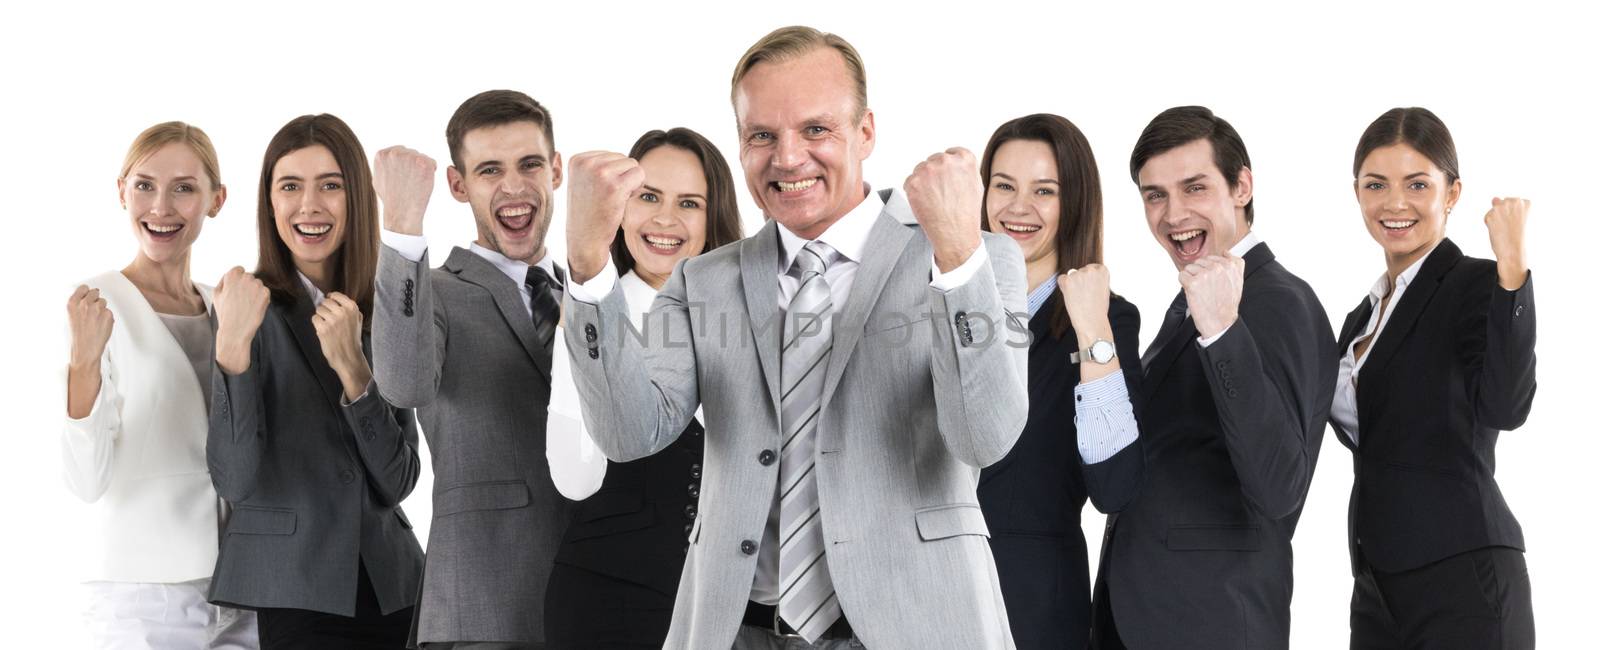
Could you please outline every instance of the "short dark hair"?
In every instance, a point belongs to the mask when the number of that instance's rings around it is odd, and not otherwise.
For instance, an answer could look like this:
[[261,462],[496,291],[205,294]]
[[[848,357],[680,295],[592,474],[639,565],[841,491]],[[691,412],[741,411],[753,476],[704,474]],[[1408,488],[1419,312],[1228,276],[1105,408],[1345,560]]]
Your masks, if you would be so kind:
[[[1138,183],[1140,170],[1152,158],[1171,150],[1201,139],[1207,140],[1212,147],[1214,164],[1226,179],[1230,189],[1236,188],[1241,170],[1251,166],[1247,150],[1239,134],[1228,122],[1202,106],[1181,106],[1167,109],[1155,117],[1144,129],[1134,147],[1130,163],[1130,173],[1134,183]],[[1246,223],[1253,225],[1253,197],[1245,206]]]
[[[670,146],[685,150],[698,158],[706,181],[706,241],[702,253],[711,251],[723,245],[737,241],[743,238],[734,183],[730,168],[719,150],[705,137],[687,128],[678,127],[668,130],[652,130],[641,136],[634,144],[627,155],[638,162],[650,151],[663,146]],[[612,257],[619,273],[624,274],[634,269],[635,262],[619,229],[611,248]]]
[[452,164],[459,170],[463,167],[460,155],[465,135],[473,129],[496,126],[521,121],[528,121],[541,125],[550,151],[546,154],[553,154],[555,148],[552,119],[548,111],[538,102],[524,93],[512,90],[489,90],[477,94],[463,102],[450,118],[446,130],[446,138]]
[[[1086,137],[1072,122],[1058,115],[1041,113],[1013,119],[998,127],[987,144],[981,161],[980,176],[985,183],[980,223],[983,230],[990,231],[987,199],[994,158],[1002,145],[1011,141],[1037,141],[1047,144],[1053,153],[1059,182],[1059,218],[1054,245],[1057,255],[1057,274],[1103,261],[1103,210],[1101,185],[1095,158]],[[1051,334],[1057,337],[1063,336],[1069,323],[1065,308],[1056,308],[1051,315]]]
[[378,208],[372,179],[363,147],[349,126],[339,118],[330,114],[299,116],[282,127],[272,138],[263,157],[258,193],[258,260],[255,274],[269,289],[275,301],[291,304],[306,297],[288,246],[278,235],[271,195],[274,184],[273,176],[277,162],[290,153],[307,147],[324,146],[330,151],[342,174],[345,186],[346,228],[332,276],[336,284],[331,290],[342,292],[356,302],[365,318],[363,328],[370,328],[379,244]]
[[1395,144],[1408,145],[1426,157],[1445,174],[1447,184],[1454,184],[1460,177],[1457,153],[1450,131],[1438,117],[1425,107],[1392,108],[1380,116],[1368,126],[1358,142],[1352,169],[1353,177],[1359,177],[1361,167],[1367,157],[1376,149]]

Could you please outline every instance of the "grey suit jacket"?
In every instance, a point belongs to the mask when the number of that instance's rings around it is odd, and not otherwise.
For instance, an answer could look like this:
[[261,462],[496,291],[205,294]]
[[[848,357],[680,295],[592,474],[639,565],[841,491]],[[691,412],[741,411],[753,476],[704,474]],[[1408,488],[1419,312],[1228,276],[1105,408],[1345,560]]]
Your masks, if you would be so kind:
[[[835,327],[817,434],[819,496],[830,570],[843,611],[861,640],[870,648],[1007,648],[1013,645],[975,488],[980,468],[1004,458],[1022,430],[1027,415],[1025,322],[1007,312],[1025,314],[1025,272],[1019,249],[1005,236],[983,235],[990,261],[967,283],[946,293],[929,287],[932,249],[910,214],[890,203],[873,226],[847,302]],[[771,221],[753,237],[681,263],[654,302],[641,341],[628,330],[624,292],[614,290],[598,305],[567,299],[567,334],[586,419],[600,449],[614,461],[644,457],[670,445],[700,406],[704,406],[706,472],[666,648],[726,648],[732,644],[748,600],[763,532],[773,502],[779,467],[758,460],[780,446],[778,381],[782,324],[778,307],[780,242]]]
[[538,643],[544,640],[543,612],[545,588],[572,507],[553,485],[545,455],[546,410],[550,392],[551,347],[535,344],[531,318],[520,296],[520,287],[489,262],[465,249],[455,248],[441,269],[430,269],[427,256],[415,264],[386,246],[381,249],[374,313],[375,375],[385,398],[398,405],[417,408],[432,460],[434,509],[415,642],[488,641]]
[[342,384],[325,359],[311,320],[313,309],[304,296],[293,304],[271,303],[252,344],[250,369],[234,377],[213,367],[212,406],[206,456],[216,492],[235,507],[222,538],[209,598],[216,603],[251,608],[295,608],[349,616],[355,615],[359,565],[364,562],[384,614],[414,605],[422,566],[422,552],[399,505],[414,486],[420,471],[415,420],[409,410],[391,408],[374,389],[349,406],[342,405]]

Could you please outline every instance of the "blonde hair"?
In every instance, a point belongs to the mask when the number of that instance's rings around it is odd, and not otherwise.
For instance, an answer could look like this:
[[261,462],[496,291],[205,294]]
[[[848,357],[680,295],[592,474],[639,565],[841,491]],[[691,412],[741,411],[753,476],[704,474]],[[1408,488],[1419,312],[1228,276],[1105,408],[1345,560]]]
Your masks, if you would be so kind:
[[854,81],[854,94],[857,105],[854,118],[859,121],[867,110],[866,74],[863,61],[854,47],[842,37],[806,26],[789,26],[774,30],[750,47],[737,64],[731,82],[730,101],[736,97],[738,85],[754,66],[763,62],[781,62],[794,59],[820,48],[829,47],[839,52]]
[[119,177],[125,179],[133,166],[169,144],[180,143],[188,147],[200,160],[203,170],[210,180],[210,190],[215,191],[222,187],[217,153],[208,135],[201,129],[180,121],[168,121],[151,126],[138,135],[128,149]]

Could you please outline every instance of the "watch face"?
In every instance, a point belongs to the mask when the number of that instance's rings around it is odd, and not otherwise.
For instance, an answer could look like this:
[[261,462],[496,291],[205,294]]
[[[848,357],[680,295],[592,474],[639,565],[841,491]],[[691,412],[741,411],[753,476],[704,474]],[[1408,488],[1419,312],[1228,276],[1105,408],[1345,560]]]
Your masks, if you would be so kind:
[[1097,363],[1104,364],[1108,363],[1115,357],[1115,349],[1113,344],[1108,341],[1102,340],[1098,340],[1091,345],[1089,349],[1089,354],[1093,361]]

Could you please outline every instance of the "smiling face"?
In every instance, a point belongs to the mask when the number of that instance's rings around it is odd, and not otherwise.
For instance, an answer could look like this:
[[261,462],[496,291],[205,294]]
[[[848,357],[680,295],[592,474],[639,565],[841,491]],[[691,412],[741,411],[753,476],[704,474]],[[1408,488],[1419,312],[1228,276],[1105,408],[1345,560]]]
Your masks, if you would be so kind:
[[700,161],[696,155],[677,146],[665,145],[650,150],[639,161],[645,175],[644,184],[631,198],[627,205],[622,228],[625,245],[634,262],[634,271],[651,286],[659,288],[669,276],[677,261],[701,254],[706,244],[707,210],[707,181]]
[[324,271],[339,252],[347,229],[347,203],[345,178],[331,151],[323,145],[313,145],[289,152],[275,162],[271,176],[273,185],[270,194],[277,234],[289,249],[296,267],[310,277],[317,278],[325,277]]
[[213,216],[222,207],[224,192],[211,190],[213,181],[204,170],[203,163],[190,147],[178,142],[164,146],[132,166],[126,176],[118,181],[119,194],[130,219],[143,256],[158,263],[181,259],[188,254],[191,246],[198,237],[206,217]]
[[751,195],[767,215],[804,239],[814,239],[864,199],[866,189],[862,179],[862,162],[870,155],[876,139],[872,112],[856,105],[854,81],[841,54],[832,48],[821,47],[791,59],[758,63],[740,81],[733,101],[741,139],[740,160]]
[[995,152],[985,194],[985,205],[991,232],[1008,234],[1022,249],[1028,266],[1043,264],[1055,269],[1058,248],[1056,243],[1061,211],[1059,173],[1054,152],[1048,143],[1037,140],[1010,140],[1001,145]]
[[544,256],[544,243],[553,210],[553,191],[560,186],[562,178],[561,157],[551,150],[542,127],[534,122],[525,120],[474,129],[464,133],[460,155],[463,168],[447,168],[447,177],[452,194],[457,200],[471,204],[478,233],[477,243],[511,259],[533,264]]
[[1427,157],[1409,145],[1401,143],[1375,149],[1362,162],[1359,175],[1355,182],[1355,191],[1368,233],[1383,247],[1388,258],[1403,268],[1429,251],[1444,237],[1448,212],[1460,196],[1461,184],[1459,179],[1448,183],[1445,173]]
[[1242,167],[1233,188],[1216,166],[1211,143],[1203,137],[1150,158],[1139,171],[1138,181],[1149,228],[1179,270],[1207,255],[1224,255],[1250,231],[1244,209],[1252,197],[1252,176],[1248,167]]

